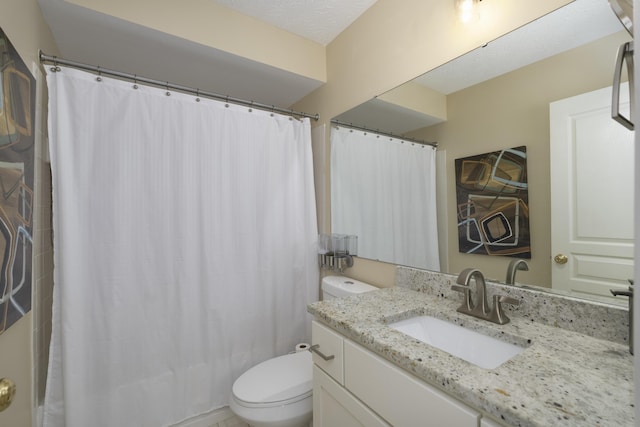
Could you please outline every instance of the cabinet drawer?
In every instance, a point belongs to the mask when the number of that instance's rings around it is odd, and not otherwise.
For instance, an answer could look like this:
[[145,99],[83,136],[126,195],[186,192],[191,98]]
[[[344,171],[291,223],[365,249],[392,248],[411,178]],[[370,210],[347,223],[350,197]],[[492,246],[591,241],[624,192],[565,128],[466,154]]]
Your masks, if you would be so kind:
[[330,360],[326,360],[316,352],[312,351],[313,362],[343,386],[344,381],[343,366],[343,340],[342,336],[316,321],[312,321],[312,346],[318,345],[317,350],[327,357],[334,356]]
[[432,426],[470,426],[477,427],[480,419],[480,414],[457,400],[448,396],[441,391],[427,384],[366,349],[345,339],[344,348],[345,378],[345,387],[388,422],[396,427]]

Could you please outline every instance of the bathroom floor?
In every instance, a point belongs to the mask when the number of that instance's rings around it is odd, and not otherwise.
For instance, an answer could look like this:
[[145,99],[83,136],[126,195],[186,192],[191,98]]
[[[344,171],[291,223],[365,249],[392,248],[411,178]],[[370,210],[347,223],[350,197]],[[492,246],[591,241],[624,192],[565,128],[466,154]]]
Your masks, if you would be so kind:
[[237,418],[233,417],[222,421],[215,424],[210,425],[209,427],[249,427],[249,425],[245,423],[244,423]]

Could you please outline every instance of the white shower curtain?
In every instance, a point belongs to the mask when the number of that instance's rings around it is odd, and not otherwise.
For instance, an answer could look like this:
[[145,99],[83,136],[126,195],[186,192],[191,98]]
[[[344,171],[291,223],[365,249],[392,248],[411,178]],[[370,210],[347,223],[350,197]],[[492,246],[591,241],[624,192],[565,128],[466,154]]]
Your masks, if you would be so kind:
[[135,89],[131,83],[64,68],[59,72],[48,71],[50,156],[52,169],[55,264],[53,327],[43,425],[61,427],[114,426],[165,426],[227,404],[232,383],[244,370],[258,362],[293,350],[296,343],[309,339],[306,305],[318,296],[317,235],[309,120],[299,120],[192,96],[144,86]]
[[435,148],[345,127],[332,126],[331,137],[331,208],[332,232],[358,235],[358,256],[397,264],[440,271],[439,259],[436,208],[436,187]]

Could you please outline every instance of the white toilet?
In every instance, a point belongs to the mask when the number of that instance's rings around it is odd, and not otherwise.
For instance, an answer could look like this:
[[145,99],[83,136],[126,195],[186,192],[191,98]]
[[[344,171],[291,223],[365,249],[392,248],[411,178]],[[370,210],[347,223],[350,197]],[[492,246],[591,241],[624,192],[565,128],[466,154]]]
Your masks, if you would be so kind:
[[[249,369],[234,382],[230,402],[230,408],[240,419],[254,427],[307,427],[312,419],[312,359],[310,351],[301,351],[269,359]],[[328,276],[322,279],[322,290],[323,300],[366,292],[377,289],[371,285],[341,276]]]

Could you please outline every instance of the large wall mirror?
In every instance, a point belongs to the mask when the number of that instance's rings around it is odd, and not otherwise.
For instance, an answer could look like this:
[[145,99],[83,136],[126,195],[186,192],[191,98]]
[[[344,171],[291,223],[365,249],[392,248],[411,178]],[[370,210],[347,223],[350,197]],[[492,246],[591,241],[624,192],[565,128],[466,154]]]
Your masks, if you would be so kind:
[[[603,256],[577,253],[564,265],[553,260],[563,251],[551,236],[560,234],[552,216],[552,201],[559,198],[554,192],[558,184],[552,180],[553,169],[566,163],[565,170],[574,171],[568,164],[574,161],[559,157],[550,137],[555,131],[550,111],[563,110],[565,100],[600,91],[609,104],[616,56],[619,46],[632,39],[614,14],[606,0],[576,0],[568,5],[421,76],[335,118],[340,122],[438,143],[437,167],[438,238],[440,250],[440,271],[456,274],[466,267],[477,267],[491,279],[504,281],[511,256],[494,256],[459,252],[455,165],[456,159],[522,146],[526,146],[531,257],[527,259],[529,271],[517,271],[516,282],[612,303],[627,304],[625,299],[618,300],[606,295],[609,288],[626,289],[633,272],[633,157],[618,151],[617,139],[630,140],[632,133],[610,119],[594,118],[583,112],[578,121],[582,132],[592,136],[589,146],[582,142],[582,151],[596,156],[588,166],[582,166],[574,173],[591,176],[592,180],[578,189],[591,197],[583,197],[572,207],[584,212],[605,204],[608,210],[606,223],[618,225],[615,238],[625,249],[625,254],[614,266],[600,263]],[[571,273],[582,281],[583,289],[577,293],[558,279],[558,273]],[[605,194],[596,197],[595,187],[604,188]],[[374,254],[369,258],[384,262],[390,261]],[[603,131],[610,121],[614,130]],[[567,184],[571,192],[578,184]],[[578,105],[587,105],[578,98]]]

